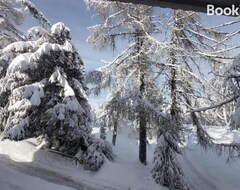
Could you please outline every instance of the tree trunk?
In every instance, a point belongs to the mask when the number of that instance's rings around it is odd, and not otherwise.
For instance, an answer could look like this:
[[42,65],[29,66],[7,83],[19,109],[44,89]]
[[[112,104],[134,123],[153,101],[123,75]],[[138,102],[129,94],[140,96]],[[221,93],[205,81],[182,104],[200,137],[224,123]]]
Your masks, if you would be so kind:
[[171,68],[171,77],[170,81],[171,93],[171,106],[170,113],[172,117],[172,118],[176,119],[177,111],[177,87],[176,74],[176,70],[175,65],[176,67],[176,61],[174,55],[173,51],[172,53],[171,51],[170,56],[172,60],[171,64],[174,66]]
[[[176,57],[176,52],[175,48],[177,47],[176,42],[177,35],[176,32],[178,32],[174,29],[171,36],[172,46],[175,47],[171,49],[170,54],[170,64],[172,65],[171,69],[170,78],[169,84],[171,92],[171,104],[170,113],[173,119],[177,119],[178,106],[177,103],[177,70],[176,72],[177,61],[175,55]],[[176,21],[175,22],[174,26],[177,28],[178,28]]]
[[[146,146],[147,141],[146,118],[145,111],[141,104],[144,100],[145,82],[145,70],[146,65],[143,54],[145,53],[143,51],[142,53],[143,39],[144,33],[142,29],[143,28],[137,28],[136,31],[136,37],[137,47],[136,45],[137,60],[139,72],[138,81],[139,79],[139,103],[140,103],[138,115],[139,127],[139,159],[142,164],[146,165],[146,161],[147,153],[146,151],[147,145]],[[140,22],[141,18],[140,19],[141,14],[140,11],[138,14],[139,18],[138,19]]]
[[112,139],[112,143],[115,147],[117,135],[117,127],[118,123],[116,119],[114,121],[114,126]]
[[[141,108],[139,111],[139,158],[142,164],[146,165],[146,136],[146,120],[144,110]],[[144,79],[144,75],[141,71],[140,73],[140,101],[143,97],[143,94],[145,86]]]

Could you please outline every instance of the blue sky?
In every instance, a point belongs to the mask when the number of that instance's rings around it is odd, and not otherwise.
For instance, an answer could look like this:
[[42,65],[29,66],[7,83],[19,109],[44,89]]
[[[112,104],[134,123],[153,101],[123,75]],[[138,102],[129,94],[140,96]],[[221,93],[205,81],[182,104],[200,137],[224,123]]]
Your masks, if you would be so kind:
[[[96,18],[92,18],[93,13],[87,10],[83,0],[31,0],[36,6],[47,18],[51,24],[58,22],[63,22],[71,31],[71,35],[73,42],[84,62],[85,72],[91,70],[103,65],[102,60],[110,60],[114,58],[114,53],[110,51],[101,51],[93,50],[90,45],[86,41],[89,34],[87,27],[97,24],[98,20]],[[38,24],[36,20],[31,18],[32,17],[27,17],[21,27],[22,31],[27,31],[29,28]],[[106,97],[106,90],[100,96],[96,97],[92,95],[89,98],[91,105],[96,104],[103,101]]]
[[[87,28],[88,27],[98,23],[99,19],[91,17],[93,13],[87,10],[83,0],[31,0],[36,6],[49,20],[53,24],[57,22],[63,22],[71,30],[71,34],[73,42],[84,62],[85,67],[85,71],[91,70],[103,65],[102,60],[106,60],[108,61],[113,59],[114,53],[109,49],[106,51],[101,51],[93,50],[90,45],[85,41],[90,33]],[[218,16],[208,16],[202,13],[202,19],[203,23],[209,26],[217,25],[225,22],[230,21],[237,18]],[[26,18],[22,26],[22,30],[25,31],[32,26],[38,25],[35,19],[30,18]],[[106,97],[106,93],[103,93],[100,97],[96,98],[90,97],[90,100],[98,102]],[[229,28],[231,30],[235,30],[239,29],[239,26],[234,26]],[[172,10],[170,9],[164,9],[164,13]]]
[[[51,24],[58,22],[63,22],[71,30],[71,34],[73,42],[84,62],[85,66],[85,70],[88,71],[93,69],[102,65],[101,60],[109,60],[113,58],[113,53],[109,51],[101,51],[93,50],[90,45],[85,41],[90,33],[87,28],[88,27],[97,23],[97,19],[91,17],[92,13],[87,10],[83,0],[31,0],[36,6],[49,20]],[[25,31],[31,27],[38,24],[35,19],[30,18],[26,18],[22,27],[22,30]]]
[[[115,54],[109,49],[106,51],[101,51],[93,50],[90,45],[85,41],[90,33],[87,28],[88,27],[98,23],[97,18],[93,18],[92,15],[93,13],[87,10],[83,0],[31,0],[37,7],[49,20],[53,24],[57,22],[63,22],[66,26],[70,28],[73,42],[84,62],[85,66],[85,70],[88,71],[98,67],[103,64],[100,60],[112,60]],[[209,16],[203,15],[202,19],[205,24],[210,25],[217,25],[224,22],[229,21],[234,19],[230,17],[216,16]],[[23,32],[32,26],[39,24],[34,19],[30,18],[26,18],[26,19],[22,27]],[[172,10],[170,9],[164,9],[164,13]]]

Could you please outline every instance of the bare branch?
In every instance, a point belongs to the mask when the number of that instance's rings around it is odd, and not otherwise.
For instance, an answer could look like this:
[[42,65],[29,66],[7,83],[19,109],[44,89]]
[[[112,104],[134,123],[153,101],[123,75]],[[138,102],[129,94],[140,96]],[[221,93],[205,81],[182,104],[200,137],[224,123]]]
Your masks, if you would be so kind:
[[235,95],[237,96],[234,96],[231,98],[222,102],[211,106],[199,108],[197,109],[193,109],[186,111],[191,113],[194,112],[204,112],[208,110],[218,108],[235,100],[239,97],[239,95]]

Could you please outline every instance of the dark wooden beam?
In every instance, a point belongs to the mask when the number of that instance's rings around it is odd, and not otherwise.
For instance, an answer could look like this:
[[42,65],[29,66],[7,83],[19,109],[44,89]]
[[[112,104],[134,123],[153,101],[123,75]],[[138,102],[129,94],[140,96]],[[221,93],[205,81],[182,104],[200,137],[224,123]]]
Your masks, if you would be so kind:
[[207,12],[207,5],[210,4],[214,5],[215,7],[219,7],[223,8],[226,7],[230,7],[233,5],[238,6],[240,5],[240,1],[238,0],[109,0],[112,1],[119,1],[128,3],[143,4],[153,6],[157,6],[165,8],[179,9],[186,10],[190,10],[200,12]]

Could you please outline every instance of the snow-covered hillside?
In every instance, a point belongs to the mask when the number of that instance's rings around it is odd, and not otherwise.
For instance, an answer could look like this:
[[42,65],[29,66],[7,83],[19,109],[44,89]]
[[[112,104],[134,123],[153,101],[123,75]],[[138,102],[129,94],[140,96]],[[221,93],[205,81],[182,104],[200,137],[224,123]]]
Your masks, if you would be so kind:
[[[3,190],[10,190],[14,189],[27,190],[40,188],[41,189],[59,189],[63,190],[78,189],[90,189],[134,190],[161,190],[168,189],[155,184],[150,172],[152,168],[151,163],[156,140],[152,140],[148,146],[148,166],[141,165],[137,157],[138,147],[137,140],[134,136],[130,136],[127,131],[119,131],[116,147],[114,147],[115,158],[114,162],[107,161],[101,169],[97,172],[86,171],[79,165],[74,165],[70,159],[42,150],[36,149],[36,139],[30,139],[19,142],[14,142],[7,140],[0,142],[0,161],[1,165],[0,178]],[[204,189],[211,190],[224,190],[229,189],[234,190],[238,190],[240,186],[239,176],[240,168],[240,159],[227,163],[227,155],[219,157],[213,150],[206,151],[197,147],[195,137],[189,134],[186,142],[187,148],[183,151],[183,155],[179,158],[188,182],[193,190],[200,190]],[[222,142],[239,141],[240,131],[229,131],[224,127],[207,127],[209,133],[215,137],[218,142]],[[99,129],[94,127],[94,132],[98,136]],[[108,133],[108,141],[111,137],[111,133]],[[60,186],[58,185],[64,185],[69,187]]]

